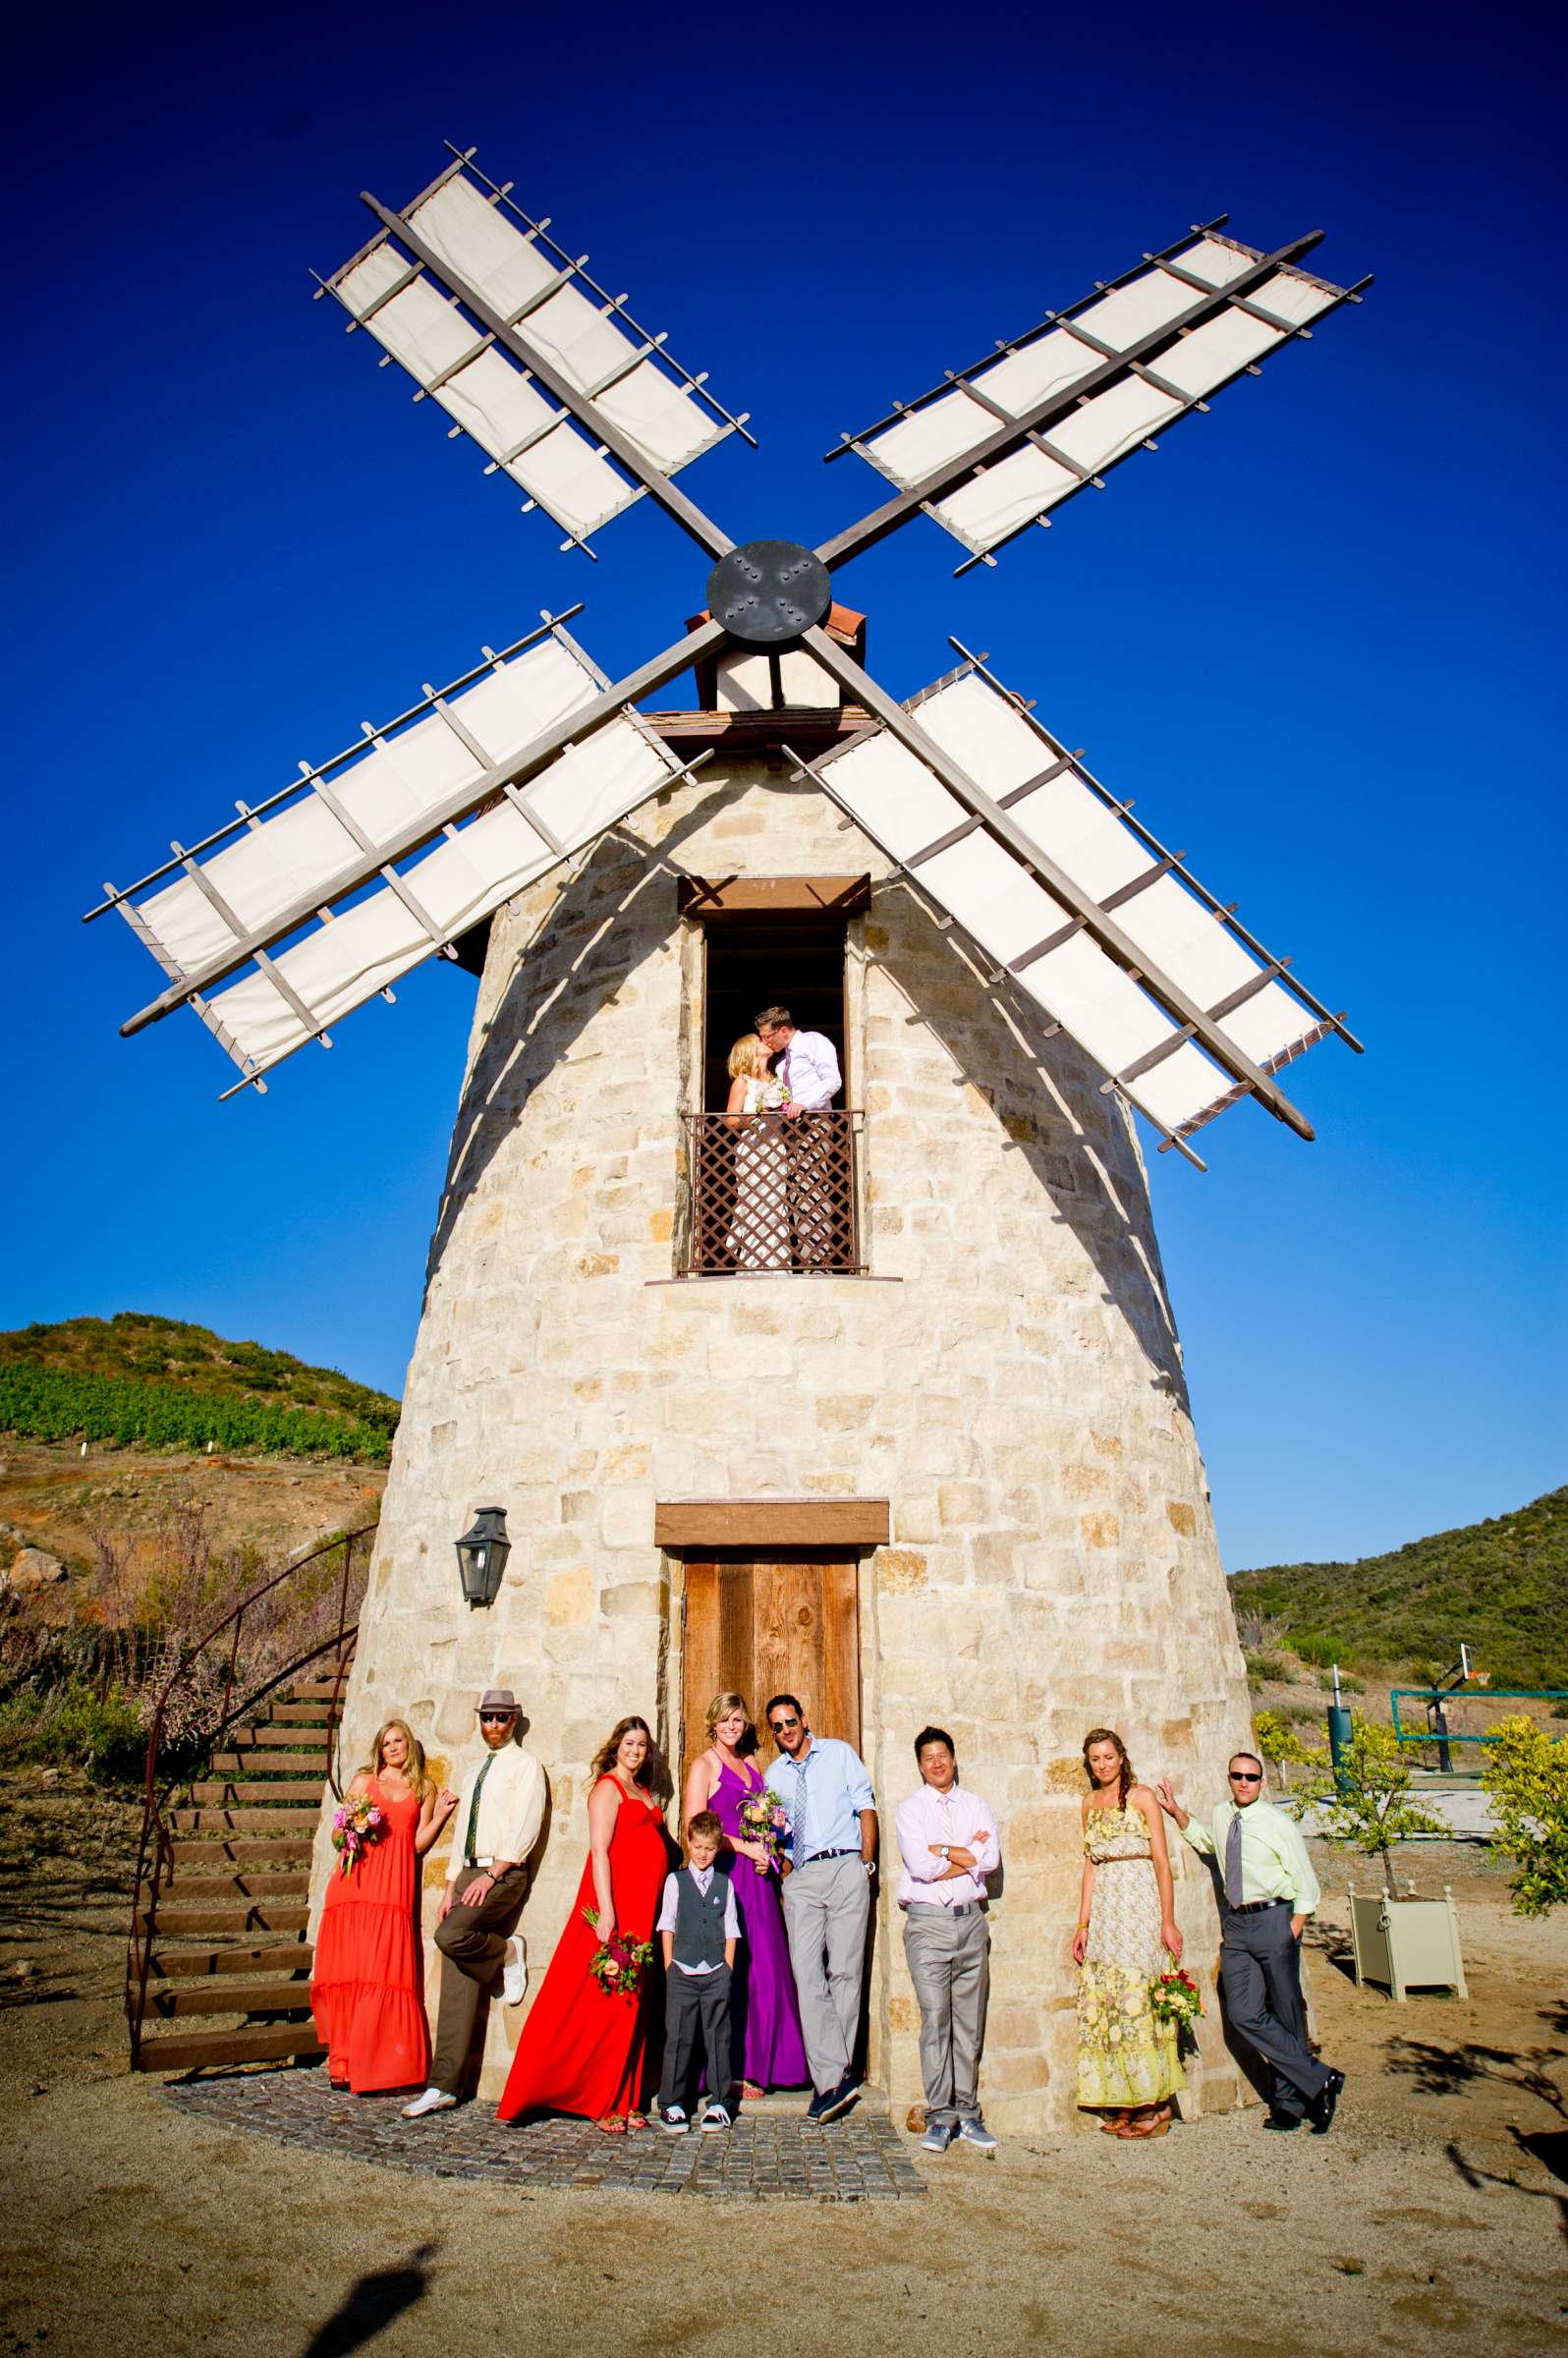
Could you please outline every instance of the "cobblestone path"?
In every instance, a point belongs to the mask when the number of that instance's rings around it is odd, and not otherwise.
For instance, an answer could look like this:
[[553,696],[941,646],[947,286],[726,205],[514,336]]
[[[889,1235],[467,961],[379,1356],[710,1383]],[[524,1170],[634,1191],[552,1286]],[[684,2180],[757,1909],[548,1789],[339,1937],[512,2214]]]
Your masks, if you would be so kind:
[[904,2141],[887,2117],[866,2110],[817,2127],[803,2117],[741,2116],[728,2132],[668,2137],[656,2127],[621,2140],[607,2139],[586,2122],[558,2118],[520,2128],[500,2125],[488,2103],[475,2103],[411,2123],[400,2118],[401,2097],[352,2098],[333,2091],[319,2069],[285,2069],[171,2085],[163,2096],[178,2110],[224,2127],[247,2130],[295,2146],[420,2174],[554,2190],[585,2189],[757,2199],[847,2202],[925,2199],[926,2189]]

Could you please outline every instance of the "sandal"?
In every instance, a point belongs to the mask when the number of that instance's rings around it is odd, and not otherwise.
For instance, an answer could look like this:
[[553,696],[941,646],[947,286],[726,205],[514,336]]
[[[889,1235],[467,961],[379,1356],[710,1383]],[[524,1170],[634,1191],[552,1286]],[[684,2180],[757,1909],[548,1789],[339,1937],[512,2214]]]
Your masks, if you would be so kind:
[[592,2124],[599,2132],[607,2136],[618,2137],[627,2135],[627,2121],[623,2116],[607,2115],[594,2120]]
[[1099,2124],[1101,2133],[1111,2135],[1121,2135],[1126,2133],[1131,2116],[1126,2114],[1113,2114]]
[[647,2116],[640,2111],[633,2111],[626,2117],[626,2127],[629,2133],[646,2130],[649,2126]]
[[1168,2134],[1172,2120],[1172,2113],[1167,2109],[1147,2122],[1131,2121],[1121,2133],[1128,2139],[1143,2141]]
[[766,2090],[748,2079],[742,2079],[738,2084],[736,2093],[741,2101],[754,2102],[759,2101],[765,2096]]

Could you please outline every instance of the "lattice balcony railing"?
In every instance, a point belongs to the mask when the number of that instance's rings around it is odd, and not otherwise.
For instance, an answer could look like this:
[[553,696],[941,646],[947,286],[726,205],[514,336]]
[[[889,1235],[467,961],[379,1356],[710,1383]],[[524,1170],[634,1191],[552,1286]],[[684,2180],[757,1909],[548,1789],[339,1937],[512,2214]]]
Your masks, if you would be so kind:
[[686,1115],[693,1207],[683,1274],[851,1273],[863,1269],[857,1191],[857,1139],[864,1116],[857,1110],[831,1109],[788,1119],[779,1113],[733,1118],[723,1114]]

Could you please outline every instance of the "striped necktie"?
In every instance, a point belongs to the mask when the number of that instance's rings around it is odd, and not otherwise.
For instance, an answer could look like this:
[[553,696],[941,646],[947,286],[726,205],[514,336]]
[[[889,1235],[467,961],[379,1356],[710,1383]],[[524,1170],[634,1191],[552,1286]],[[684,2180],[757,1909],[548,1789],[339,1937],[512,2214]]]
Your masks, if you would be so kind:
[[472,1797],[466,1829],[464,1855],[466,1864],[476,1860],[476,1843],[482,1788],[490,1769],[498,1756],[491,1751],[480,1766]]
[[805,1864],[805,1831],[807,1797],[806,1788],[806,1774],[808,1760],[799,1760],[794,1763],[796,1774],[796,1785],[790,1813],[792,1862],[797,1868]]

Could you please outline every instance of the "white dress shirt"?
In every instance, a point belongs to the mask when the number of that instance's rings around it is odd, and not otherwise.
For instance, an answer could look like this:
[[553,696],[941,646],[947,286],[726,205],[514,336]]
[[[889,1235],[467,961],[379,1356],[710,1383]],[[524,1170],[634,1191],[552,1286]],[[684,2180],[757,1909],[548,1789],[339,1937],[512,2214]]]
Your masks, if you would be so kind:
[[840,1067],[833,1045],[822,1034],[796,1030],[785,1050],[779,1073],[789,1090],[792,1099],[811,1111],[826,1108],[843,1085]]
[[[449,1877],[456,1880],[468,1863],[486,1869],[494,1859],[521,1864],[532,1851],[540,1831],[546,1795],[545,1775],[535,1756],[514,1743],[510,1743],[476,1761],[462,1783],[459,1805],[452,1822],[454,1830]],[[488,1769],[481,1794],[472,1854],[465,1847],[475,1785],[488,1763]]]
[[[999,1839],[993,1814],[983,1800],[956,1783],[945,1795],[925,1783],[899,1806],[895,1820],[903,1868],[897,1894],[900,1907],[932,1906],[944,1909],[983,1901],[987,1896],[983,1878],[1000,1865]],[[949,1877],[947,1860],[932,1853],[932,1844],[963,1847],[975,1852],[977,1869]]]
[[[679,1876],[681,1872],[689,1873],[700,1894],[706,1896],[716,1870],[713,1866],[700,1870],[689,1863],[685,1869],[668,1873],[664,1885],[660,1910],[654,1929],[656,1934],[676,1933],[679,1900]],[[725,1906],[724,1936],[725,1941],[738,1940],[743,1937],[733,1882],[727,1876],[728,1889]],[[676,1969],[689,1978],[698,1978],[719,1969],[716,1965],[684,1963],[679,1957],[671,1957]]]

